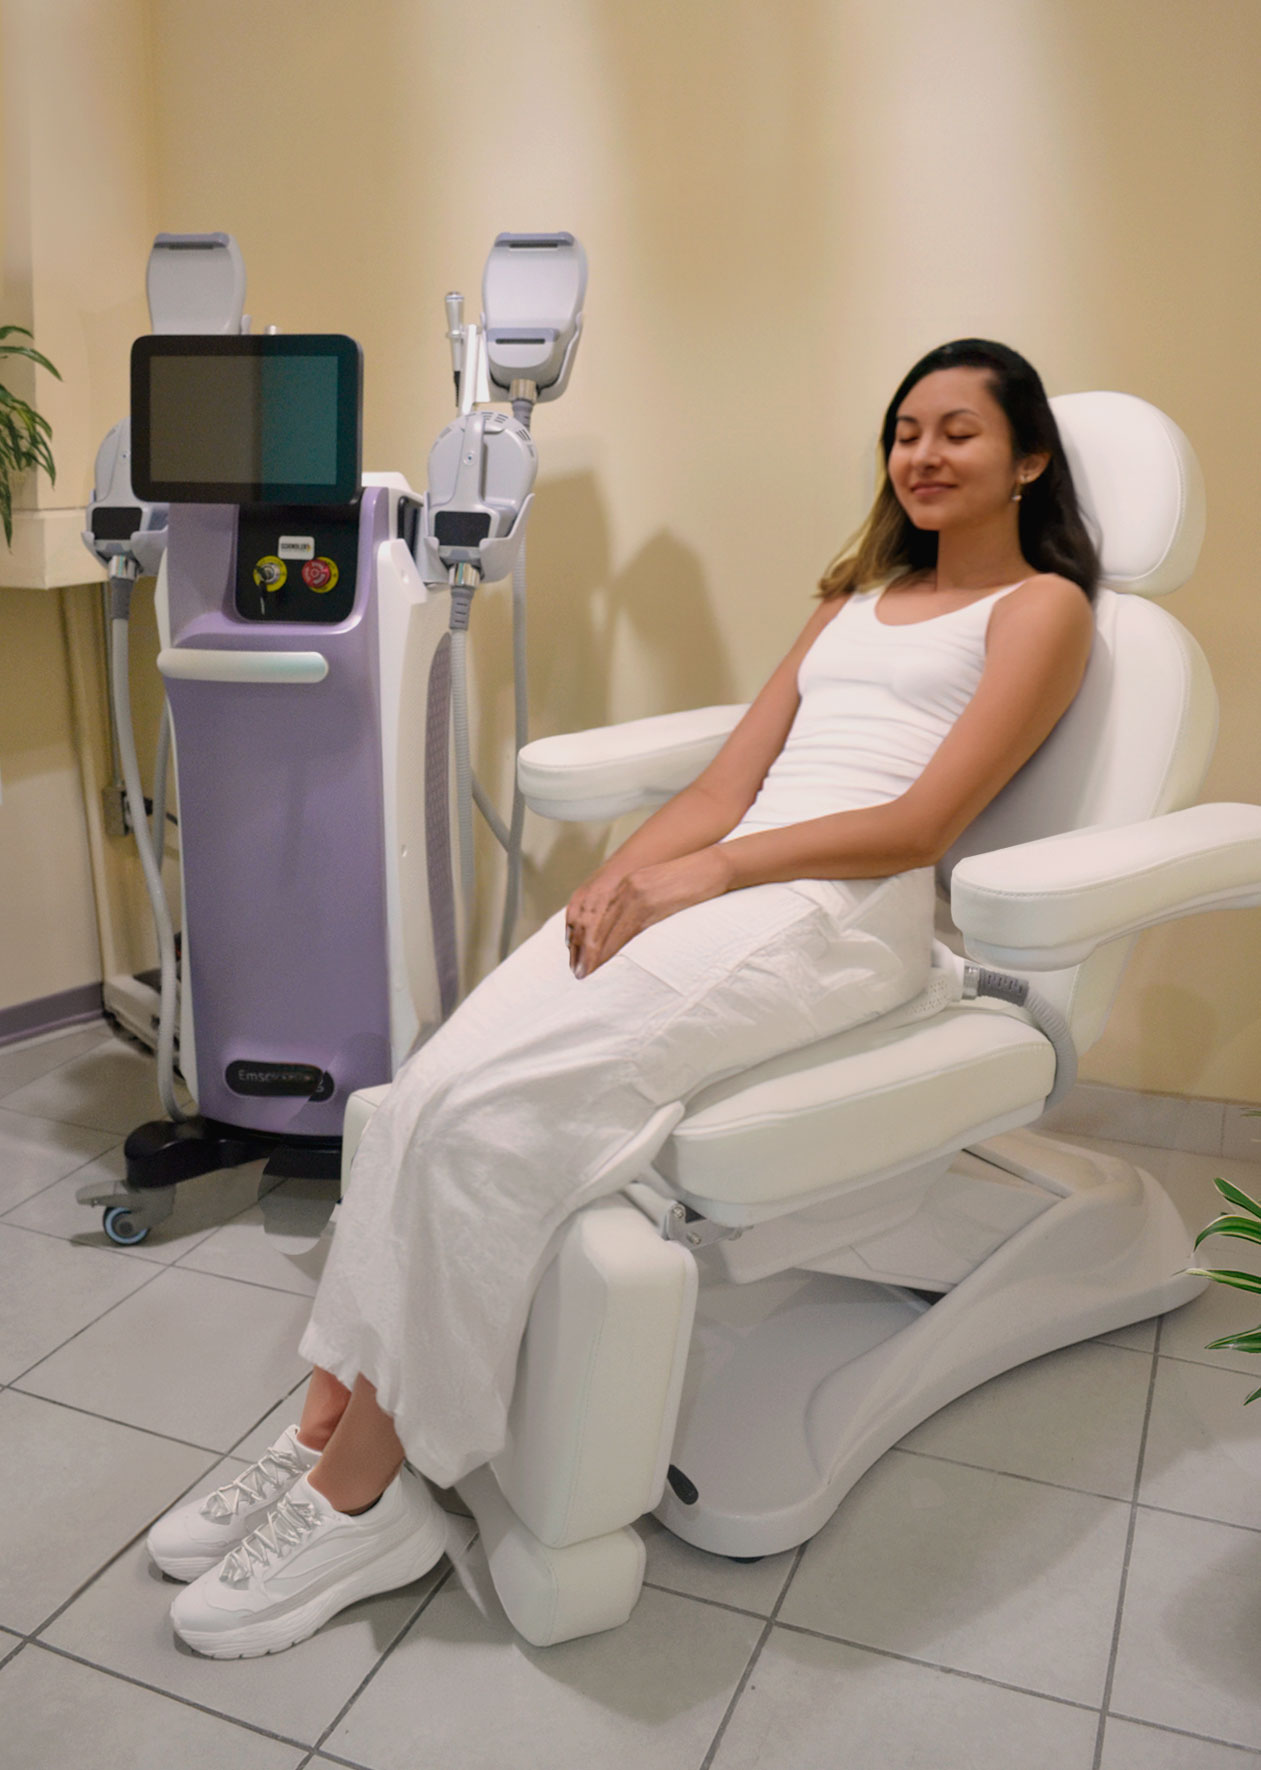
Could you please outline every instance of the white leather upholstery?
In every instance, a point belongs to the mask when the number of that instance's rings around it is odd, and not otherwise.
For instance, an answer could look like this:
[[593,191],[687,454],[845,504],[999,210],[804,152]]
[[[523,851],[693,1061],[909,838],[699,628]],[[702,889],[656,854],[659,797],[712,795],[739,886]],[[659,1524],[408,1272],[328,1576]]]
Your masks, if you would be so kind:
[[686,1201],[716,1221],[740,1225],[806,1206],[815,1198],[884,1183],[885,1177],[1038,1117],[1054,1079],[1054,1055],[1045,1037],[1017,1017],[984,1004],[951,1007],[928,1021],[883,1032],[868,1025],[811,1045],[702,1090],[689,1102],[687,1114],[655,1158],[654,1167]]
[[1117,392],[1094,391],[1058,396],[1050,401],[1070,464],[1079,502],[1100,547],[1104,581],[1116,589],[1156,596],[1170,593],[1187,581],[1195,567],[1203,537],[1205,520],[1203,481],[1198,462],[1186,436],[1168,416],[1144,400]]
[[664,801],[692,781],[712,759],[747,708],[740,704],[710,707],[650,717],[613,726],[542,739],[523,747],[518,758],[518,781],[529,806],[538,813],[561,821],[608,820]]
[[1099,944],[1196,910],[1261,905],[1261,807],[1249,804],[1207,804],[1118,828],[1077,830],[971,858],[954,869],[951,908],[971,954],[990,963],[1047,969],[1081,962]]

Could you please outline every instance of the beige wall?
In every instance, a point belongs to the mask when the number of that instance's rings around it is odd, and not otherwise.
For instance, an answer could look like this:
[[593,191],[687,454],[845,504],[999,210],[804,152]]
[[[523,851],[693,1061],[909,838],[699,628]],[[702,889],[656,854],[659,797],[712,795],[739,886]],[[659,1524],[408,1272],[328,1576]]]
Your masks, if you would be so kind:
[[[6,382],[44,411],[53,425],[57,481],[29,475],[17,491],[19,511],[81,510],[89,492],[95,447],[127,406],[127,360],[131,339],[147,326],[142,269],[152,233],[149,25],[143,0],[3,0],[0,10],[0,322],[26,324],[63,376],[61,383],[25,364],[5,369]],[[100,979],[103,967],[128,969],[149,962],[153,947],[131,842],[103,836],[97,788],[108,776],[98,589],[86,584],[45,591],[0,588],[0,898],[0,1008],[14,1006]],[[150,669],[137,672],[142,723],[155,721]],[[140,594],[140,647],[150,666],[154,650],[143,590]],[[21,580],[0,543],[0,585]],[[83,553],[83,577],[92,576],[91,560]]]
[[[243,245],[256,324],[349,330],[367,352],[367,465],[400,467],[420,483],[429,443],[450,412],[441,295],[454,285],[475,296],[488,243],[499,228],[571,227],[592,260],[586,332],[570,392],[535,419],[544,464],[531,540],[531,715],[536,733],[751,693],[805,617],[816,572],[862,513],[877,415],[906,363],[943,337],[972,331],[1008,339],[1038,362],[1052,391],[1115,385],[1157,401],[1188,430],[1204,462],[1211,503],[1209,537],[1197,582],[1169,603],[1209,652],[1223,698],[1222,742],[1207,794],[1255,799],[1261,714],[1248,677],[1261,627],[1249,548],[1257,473],[1252,418],[1261,390],[1254,338],[1261,144],[1250,78],[1261,57],[1261,7],[1234,0],[957,0],[946,14],[926,0],[670,0],[358,0],[149,0],[152,124],[134,124],[130,205],[94,352],[82,347],[89,429],[104,426],[109,352],[142,323],[143,213],[165,229],[230,229]],[[1145,937],[1089,1075],[1125,1085],[1253,1100],[1261,1098],[1261,935],[1255,915],[1208,917]],[[510,701],[506,598],[486,590],[475,618],[483,775],[506,783]],[[530,823],[528,917],[537,922],[595,854],[604,833]],[[126,15],[132,44],[141,10],[85,4],[59,10]],[[71,86],[86,66],[64,37]]]

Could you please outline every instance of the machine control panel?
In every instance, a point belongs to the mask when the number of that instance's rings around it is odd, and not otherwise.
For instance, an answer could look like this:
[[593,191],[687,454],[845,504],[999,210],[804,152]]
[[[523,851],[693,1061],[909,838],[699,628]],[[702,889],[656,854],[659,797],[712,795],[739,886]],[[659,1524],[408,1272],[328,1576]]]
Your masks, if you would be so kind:
[[359,507],[241,507],[238,530],[235,608],[239,617],[248,621],[333,625],[348,619],[354,605],[359,534]]

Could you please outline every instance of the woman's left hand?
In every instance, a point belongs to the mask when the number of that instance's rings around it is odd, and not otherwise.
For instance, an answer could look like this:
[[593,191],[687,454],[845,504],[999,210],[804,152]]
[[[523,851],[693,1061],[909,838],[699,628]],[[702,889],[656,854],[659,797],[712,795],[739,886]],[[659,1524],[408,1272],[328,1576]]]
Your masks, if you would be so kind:
[[567,927],[571,969],[581,979],[612,957],[638,933],[680,910],[723,894],[731,884],[732,864],[720,843],[682,857],[643,867],[626,874],[594,913],[589,916],[571,905],[572,920]]

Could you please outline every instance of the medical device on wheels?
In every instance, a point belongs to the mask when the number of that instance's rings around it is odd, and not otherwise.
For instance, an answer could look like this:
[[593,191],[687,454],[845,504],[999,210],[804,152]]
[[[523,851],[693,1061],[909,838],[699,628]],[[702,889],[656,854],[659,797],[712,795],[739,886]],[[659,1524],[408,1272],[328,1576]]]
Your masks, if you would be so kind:
[[[354,1090],[388,1081],[408,1052],[453,1010],[467,981],[463,943],[473,904],[472,803],[474,792],[510,854],[504,939],[512,933],[523,801],[505,825],[471,776],[464,646],[475,586],[514,574],[519,735],[524,736],[524,578],[520,555],[538,457],[527,426],[532,403],[564,389],[580,329],[586,258],[570,235],[501,235],[491,252],[499,326],[523,371],[510,390],[518,417],[474,408],[491,395],[488,317],[458,332],[459,417],[436,441],[423,497],[399,474],[361,476],[362,360],[357,344],[342,335],[249,335],[241,257],[229,235],[158,236],[147,278],[154,331],[133,346],[131,415],[102,445],[84,540],[109,571],[113,687],[126,799],[155,916],[162,976],[157,1035],[159,1091],[167,1117],[138,1127],[126,1140],[126,1184],[82,1189],[80,1201],[103,1206],[110,1239],[132,1244],[170,1214],[178,1182],[265,1155],[270,1174],[338,1174],[343,1114]],[[136,575],[155,572],[165,698],[151,834],[135,755],[127,693],[127,622]],[[178,1063],[196,1109],[181,1103],[175,1080],[177,970],[174,933],[160,874],[167,743],[172,729],[179,801],[183,940]]]
[[[1199,1292],[1188,1236],[1169,1198],[1141,1168],[1031,1132],[1057,1085],[1057,1050],[1015,998],[975,996],[967,960],[943,942],[922,996],[879,1020],[778,1057],[662,1108],[601,1178],[610,1194],[571,1217],[532,1300],[503,1451],[459,1485],[478,1522],[496,1589],[515,1628],[539,1646],[619,1625],[634,1607],[644,1575],[644,1545],[632,1523],[648,1510],[688,1543],[729,1557],[757,1559],[808,1540],[884,1450],[954,1397],[1025,1360],[1178,1306]],[[1198,468],[1184,435],[1153,406],[1106,392],[1053,401],[1079,497],[1103,539],[1094,654],[1075,702],[1046,743],[964,835],[940,870],[953,918],[951,941],[981,965],[1037,984],[1082,1050],[1099,1036],[1136,931],[1198,909],[1261,906],[1261,806],[1193,804],[1214,746],[1217,706],[1203,653],[1179,623],[1148,599],[1179,587],[1194,569],[1204,522]],[[552,818],[606,819],[660,803],[701,772],[744,709],[725,706],[540,741],[523,750],[518,769],[529,805]],[[371,1091],[350,1102],[346,1159],[380,1097]]]

